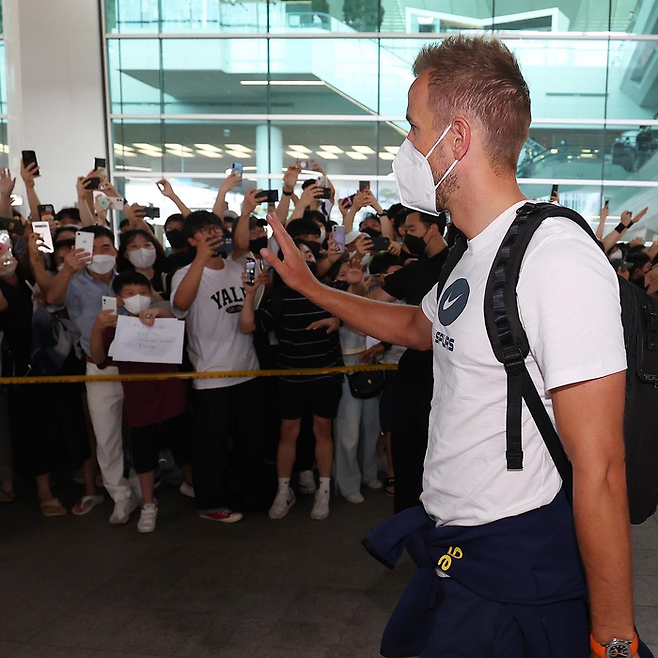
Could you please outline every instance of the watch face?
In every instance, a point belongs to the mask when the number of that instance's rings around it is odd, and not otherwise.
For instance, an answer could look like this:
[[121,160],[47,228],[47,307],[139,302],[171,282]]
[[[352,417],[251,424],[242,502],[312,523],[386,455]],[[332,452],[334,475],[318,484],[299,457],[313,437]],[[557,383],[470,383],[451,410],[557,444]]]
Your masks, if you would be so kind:
[[624,642],[617,641],[613,641],[607,646],[606,651],[606,658],[632,658],[631,649],[628,643]]

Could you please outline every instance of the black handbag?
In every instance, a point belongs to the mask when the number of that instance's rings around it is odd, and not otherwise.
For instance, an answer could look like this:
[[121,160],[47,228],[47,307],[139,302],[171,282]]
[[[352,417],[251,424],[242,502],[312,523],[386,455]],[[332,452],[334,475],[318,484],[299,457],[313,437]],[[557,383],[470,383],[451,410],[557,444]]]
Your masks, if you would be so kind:
[[375,397],[380,394],[384,386],[385,380],[385,371],[371,371],[355,372],[347,374],[348,381],[351,393],[354,398],[361,399],[367,399]]

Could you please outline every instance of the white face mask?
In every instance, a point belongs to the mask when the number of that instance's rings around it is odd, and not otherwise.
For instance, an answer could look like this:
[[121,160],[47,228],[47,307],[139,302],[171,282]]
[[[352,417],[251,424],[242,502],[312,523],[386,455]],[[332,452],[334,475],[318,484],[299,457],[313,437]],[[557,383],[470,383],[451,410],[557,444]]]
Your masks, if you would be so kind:
[[57,265],[56,268],[58,272],[62,270],[64,267],[65,263],[62,262]]
[[127,257],[134,267],[142,269],[150,268],[154,263],[156,259],[156,252],[154,248],[149,249],[147,248],[141,248],[126,252]]
[[323,244],[326,238],[326,229],[324,228],[320,228],[320,242]]
[[103,254],[101,255],[94,255],[91,263],[87,266],[90,271],[102,275],[109,273],[114,269],[116,262],[116,257],[111,255]]
[[124,306],[128,312],[134,315],[137,315],[151,306],[151,299],[149,296],[141,295],[135,295],[127,298],[123,298],[123,302]]
[[445,138],[452,126],[451,123],[444,131],[426,156],[420,153],[407,138],[403,142],[393,162],[392,166],[399,192],[400,200],[403,205],[414,210],[427,213],[436,216],[440,215],[436,207],[436,191],[458,163],[456,158],[436,185],[428,159],[441,141]]

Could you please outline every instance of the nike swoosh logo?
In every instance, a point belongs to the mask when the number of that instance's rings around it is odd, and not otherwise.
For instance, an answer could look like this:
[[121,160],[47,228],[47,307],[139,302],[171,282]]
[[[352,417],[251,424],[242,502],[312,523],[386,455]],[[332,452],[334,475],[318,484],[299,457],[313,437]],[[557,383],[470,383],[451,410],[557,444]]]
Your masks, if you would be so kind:
[[453,299],[448,298],[444,304],[443,309],[445,311],[446,311],[456,302],[462,297],[464,293],[462,293]]

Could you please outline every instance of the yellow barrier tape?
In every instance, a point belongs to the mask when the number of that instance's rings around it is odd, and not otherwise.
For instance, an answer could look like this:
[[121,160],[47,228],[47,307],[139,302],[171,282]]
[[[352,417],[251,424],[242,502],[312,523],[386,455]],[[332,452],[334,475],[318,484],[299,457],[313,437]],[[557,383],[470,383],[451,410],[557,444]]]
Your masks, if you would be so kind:
[[184,380],[249,377],[300,376],[335,374],[370,371],[388,371],[397,370],[397,364],[372,364],[370,365],[346,366],[327,368],[290,370],[282,369],[242,371],[208,372],[186,372],[139,374],[52,376],[18,377],[0,377],[0,385],[62,383],[137,381],[160,381],[174,379]]

